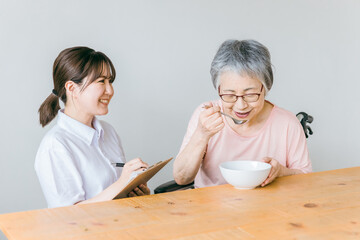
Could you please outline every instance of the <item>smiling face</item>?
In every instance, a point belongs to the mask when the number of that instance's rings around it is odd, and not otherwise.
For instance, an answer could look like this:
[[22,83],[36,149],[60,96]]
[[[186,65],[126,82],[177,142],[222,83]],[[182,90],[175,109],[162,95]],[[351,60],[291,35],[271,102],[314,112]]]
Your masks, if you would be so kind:
[[66,87],[69,95],[68,100],[65,107],[65,113],[71,117],[91,127],[92,120],[94,116],[99,115],[104,115],[108,113],[108,106],[113,96],[114,92],[112,84],[113,81],[110,74],[108,69],[104,67],[102,72],[99,77],[89,84],[87,84],[88,79],[91,79],[91,77],[87,77],[83,80],[84,84],[80,85],[76,84],[72,81],[68,81]]
[[248,124],[255,123],[258,119],[263,110],[265,101],[264,96],[264,91],[261,82],[257,79],[252,78],[247,75],[240,75],[239,73],[231,71],[226,71],[220,75],[219,94],[233,94],[239,96],[250,94],[260,94],[258,99],[254,102],[248,102],[244,101],[242,97],[238,97],[237,101],[233,103],[229,103],[222,100],[224,112],[237,119],[242,120],[246,120]]
[[79,107],[79,110],[90,116],[100,115],[104,115],[108,113],[108,106],[114,93],[112,83],[106,73],[102,75],[91,83],[82,90],[82,91],[78,93],[77,103]]

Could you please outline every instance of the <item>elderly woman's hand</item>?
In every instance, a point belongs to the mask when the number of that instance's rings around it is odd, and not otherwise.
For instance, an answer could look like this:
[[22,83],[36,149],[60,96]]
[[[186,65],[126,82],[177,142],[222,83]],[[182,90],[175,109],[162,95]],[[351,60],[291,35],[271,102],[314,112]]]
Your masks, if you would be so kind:
[[271,165],[271,169],[269,174],[267,178],[261,185],[263,187],[268,184],[275,180],[277,177],[282,176],[282,174],[284,167],[278,161],[274,159],[269,157],[266,157],[262,159],[263,162],[268,163]]
[[205,107],[204,105],[205,110],[200,113],[198,125],[197,130],[205,137],[210,138],[222,129],[225,125],[221,116],[220,112],[220,108],[219,106],[215,106],[210,102],[205,104]]

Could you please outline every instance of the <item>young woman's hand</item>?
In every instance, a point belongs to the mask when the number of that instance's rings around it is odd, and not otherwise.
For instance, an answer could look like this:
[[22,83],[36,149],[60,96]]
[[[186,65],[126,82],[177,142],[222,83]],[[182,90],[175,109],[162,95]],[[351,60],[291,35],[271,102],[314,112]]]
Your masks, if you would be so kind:
[[143,162],[140,158],[136,158],[131,160],[124,165],[121,176],[120,175],[119,181],[122,181],[126,183],[129,179],[132,173],[133,172],[138,171],[142,169],[145,169],[149,167],[147,163]]
[[[74,204],[83,204],[111,200],[115,198],[118,194],[127,184],[130,178],[132,173],[149,167],[147,163],[143,162],[140,158],[136,158],[126,163],[122,169],[122,173],[119,179],[114,183],[101,192],[93,198],[82,201]],[[137,187],[127,196],[137,196],[146,195],[150,194],[150,190],[146,184],[141,184]]]
[[200,113],[197,129],[197,130],[200,134],[206,138],[210,138],[222,129],[225,125],[221,116],[220,112],[220,108],[219,106],[215,106],[210,102],[205,104],[204,108],[206,109]]
[[138,196],[149,195],[150,193],[150,189],[148,188],[146,182],[145,184],[141,184],[133,190],[128,194],[128,197],[133,197]]

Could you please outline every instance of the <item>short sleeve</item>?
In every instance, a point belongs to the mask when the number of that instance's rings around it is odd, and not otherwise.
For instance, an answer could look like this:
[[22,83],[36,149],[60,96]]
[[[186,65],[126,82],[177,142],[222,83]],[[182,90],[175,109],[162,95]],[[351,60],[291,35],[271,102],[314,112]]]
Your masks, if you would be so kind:
[[[184,149],[190,140],[196,129],[198,124],[199,118],[201,112],[204,111],[204,105],[208,102],[203,102],[205,103],[200,104],[194,111],[191,118],[190,119],[185,136],[184,136],[183,140],[179,153]],[[219,101],[214,100],[216,101],[211,101],[214,107],[215,106],[220,106]]]
[[49,207],[51,208],[72,205],[80,201],[85,200],[85,192],[83,188],[83,184],[76,161],[62,144],[55,141],[48,147],[40,148],[36,157],[35,168],[38,178]]
[[198,124],[199,116],[201,112],[203,104],[199,106],[198,106],[193,113],[188,124],[187,130],[185,136],[184,136],[182,144],[180,148],[179,153],[184,149],[190,140],[196,129]]
[[289,124],[287,142],[288,153],[287,160],[287,167],[291,169],[299,169],[304,173],[308,173],[312,171],[312,165],[310,159],[305,136],[303,129],[296,117],[294,115],[294,119]]

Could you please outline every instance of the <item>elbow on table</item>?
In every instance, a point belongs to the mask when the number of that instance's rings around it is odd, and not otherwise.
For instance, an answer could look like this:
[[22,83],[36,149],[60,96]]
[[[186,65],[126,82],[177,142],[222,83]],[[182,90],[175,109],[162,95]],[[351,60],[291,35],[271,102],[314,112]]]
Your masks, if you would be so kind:
[[186,177],[181,174],[177,173],[173,172],[175,173],[173,173],[175,182],[179,185],[185,185],[189,184],[194,181],[194,178],[190,178]]
[[187,181],[183,179],[178,178],[174,178],[175,182],[179,185],[186,185],[192,182],[193,181]]
[[300,169],[300,173],[298,174],[303,174],[312,173],[313,172],[312,169]]

